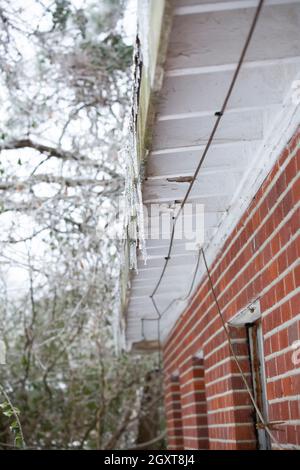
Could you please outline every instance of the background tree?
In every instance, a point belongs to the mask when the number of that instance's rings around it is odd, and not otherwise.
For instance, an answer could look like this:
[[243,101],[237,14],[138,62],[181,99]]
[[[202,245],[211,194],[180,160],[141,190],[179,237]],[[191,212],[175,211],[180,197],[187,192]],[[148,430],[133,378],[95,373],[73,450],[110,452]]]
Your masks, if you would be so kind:
[[[118,326],[119,304],[119,283],[122,241],[114,235],[119,233],[119,197],[124,195],[125,162],[118,152],[126,143],[126,118],[130,113],[132,47],[125,37],[122,17],[126,4],[121,0],[86,1],[50,0],[9,1],[0,0],[0,96],[1,100],[0,141],[1,158],[0,175],[0,247],[0,303],[1,335],[7,347],[7,364],[0,366],[1,384],[20,411],[22,428],[27,446],[35,448],[125,448],[135,443],[139,419],[142,413],[141,400],[145,377],[153,365],[153,359],[116,354],[114,336]],[[10,412],[0,415],[0,447],[7,448],[16,444],[8,430],[12,420]]]

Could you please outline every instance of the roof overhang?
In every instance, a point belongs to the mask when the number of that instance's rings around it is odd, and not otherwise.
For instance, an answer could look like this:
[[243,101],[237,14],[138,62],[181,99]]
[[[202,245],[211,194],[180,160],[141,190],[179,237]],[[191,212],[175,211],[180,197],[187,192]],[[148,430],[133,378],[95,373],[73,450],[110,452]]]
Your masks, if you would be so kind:
[[169,248],[168,230],[153,208],[157,204],[166,219],[182,200],[187,190],[216,118],[215,114],[221,107],[251,24],[258,0],[173,0],[165,3],[160,0],[140,1],[143,7],[140,13],[150,28],[141,32],[147,35],[147,46],[144,50],[150,57],[141,90],[140,126],[138,132],[141,160],[146,159],[145,179],[142,190],[144,204],[147,210],[147,225],[152,228],[152,237],[146,240],[147,264],[140,253],[138,257],[138,271],[132,274],[126,321],[126,337],[128,343],[143,350],[157,348],[158,335],[164,340],[177,319],[191,299],[193,290],[204,276],[204,268],[199,260],[199,244],[205,246],[208,262],[212,263],[277,158],[280,152],[300,122],[299,100],[295,98],[295,87],[299,86],[300,58],[300,0],[266,0],[228,107],[188,200],[200,209],[184,215],[186,222],[190,216],[194,225],[199,214],[204,222],[203,240],[198,239],[193,246],[185,239],[175,240],[170,261],[155,297],[159,312],[165,312],[160,322],[160,333],[157,327],[157,315],[150,297],[160,277]]

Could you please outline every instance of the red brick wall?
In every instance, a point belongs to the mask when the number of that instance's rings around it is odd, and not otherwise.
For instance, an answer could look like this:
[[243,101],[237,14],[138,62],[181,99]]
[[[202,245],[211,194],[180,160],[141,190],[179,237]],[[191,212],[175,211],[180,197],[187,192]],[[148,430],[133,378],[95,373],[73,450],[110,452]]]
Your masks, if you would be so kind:
[[[223,314],[226,322],[258,297],[262,314],[269,421],[285,421],[274,434],[283,447],[300,447],[300,364],[292,360],[292,344],[300,338],[300,153],[300,131],[298,131],[280,156],[246,211],[226,242],[210,269],[213,281]],[[169,433],[170,448],[255,449],[257,444],[253,421],[253,408],[235,363],[232,358],[208,282],[205,277],[186,311],[181,316],[172,330],[164,347],[164,365],[167,388],[171,377],[176,372],[177,382],[177,406],[180,402],[180,418],[177,422],[178,439],[174,440],[173,435]],[[236,354],[250,383],[249,355],[245,329],[230,329]],[[171,431],[173,418],[167,411],[172,408],[172,394],[166,393],[167,422]],[[194,362],[200,349],[203,353],[202,374],[197,375]],[[194,393],[198,386],[200,394]],[[203,379],[195,383],[196,378]]]
[[166,405],[165,409],[168,426],[168,444],[170,449],[183,449],[182,420],[181,400],[180,393],[180,385],[179,376],[172,374],[169,378],[165,388],[165,393]]

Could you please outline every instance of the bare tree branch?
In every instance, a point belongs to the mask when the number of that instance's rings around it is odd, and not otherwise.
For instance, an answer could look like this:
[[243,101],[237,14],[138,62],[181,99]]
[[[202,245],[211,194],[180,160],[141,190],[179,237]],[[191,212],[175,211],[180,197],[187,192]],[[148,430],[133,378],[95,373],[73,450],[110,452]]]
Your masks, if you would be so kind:
[[29,138],[22,139],[16,139],[0,143],[0,150],[14,150],[28,148],[34,149],[42,154],[45,154],[49,157],[54,157],[66,161],[73,161],[88,164],[103,171],[113,178],[118,178],[121,176],[106,165],[100,164],[92,159],[84,155],[82,155],[77,152],[73,152],[63,149],[59,147],[55,147],[36,142]]
[[39,183],[59,184],[67,187],[86,186],[100,186],[104,188],[116,187],[124,182],[122,177],[111,179],[83,178],[73,178],[48,174],[38,174],[33,176],[32,176],[26,180],[6,181],[0,181],[0,190],[6,191],[9,190],[15,190],[20,191]]

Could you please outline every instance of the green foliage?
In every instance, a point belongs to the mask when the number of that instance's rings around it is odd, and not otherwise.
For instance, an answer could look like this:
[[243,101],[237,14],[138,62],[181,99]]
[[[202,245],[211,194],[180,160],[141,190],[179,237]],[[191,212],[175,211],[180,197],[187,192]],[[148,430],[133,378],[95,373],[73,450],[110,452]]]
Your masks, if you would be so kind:
[[133,47],[125,44],[121,35],[110,33],[104,40],[100,42],[86,41],[82,42],[80,46],[83,52],[86,52],[89,56],[91,65],[103,69],[104,66],[108,73],[125,72],[132,62]]
[[69,0],[55,0],[55,8],[52,15],[53,26],[53,30],[57,29],[61,31],[64,31],[66,27],[67,21],[71,13],[71,4]]
[[18,448],[22,448],[24,443],[23,438],[20,422],[18,417],[20,413],[19,409],[16,407],[14,407],[10,401],[5,401],[0,404],[0,412],[2,412],[2,415],[8,418],[9,428],[14,437],[14,446]]

